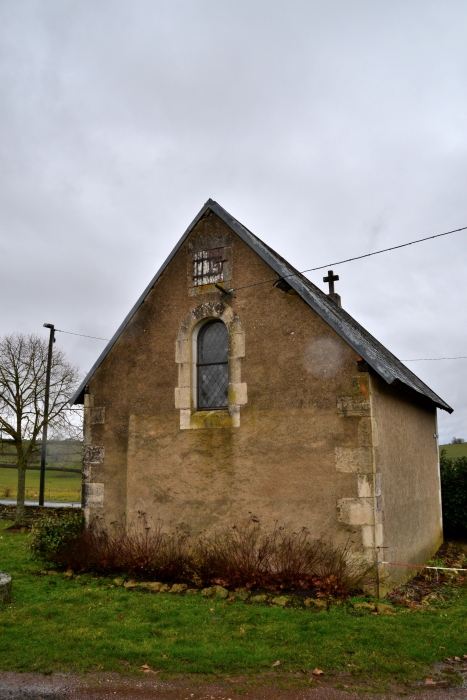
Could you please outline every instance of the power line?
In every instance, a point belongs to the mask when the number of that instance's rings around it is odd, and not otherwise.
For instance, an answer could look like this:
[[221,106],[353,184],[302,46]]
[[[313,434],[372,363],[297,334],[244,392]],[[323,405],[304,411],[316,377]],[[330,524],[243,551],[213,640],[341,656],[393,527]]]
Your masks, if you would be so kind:
[[[398,249],[429,240],[448,235],[452,233],[462,231],[467,229],[467,226],[466,226],[453,230],[452,230],[406,243],[358,256],[336,262],[329,263],[321,266],[300,271],[299,273],[292,273],[288,275],[284,275],[279,279],[284,279],[296,275],[328,268],[332,266],[338,265],[372,256],[386,252]],[[236,288],[235,291],[268,283],[277,281],[276,278],[270,279]]]
[[[386,252],[398,249],[422,242],[465,230],[467,230],[467,226],[463,227],[409,242],[370,253],[335,262],[330,263],[317,267],[304,270],[279,277],[283,279],[305,273],[328,268],[332,266],[338,265],[357,260],[369,257]],[[403,360],[404,362],[421,361],[429,361],[451,359],[467,359],[467,357],[453,357],[451,358],[422,358]],[[277,278],[271,278],[269,279],[236,288],[235,291],[277,281]],[[54,331],[78,336],[110,342],[108,339],[65,331],[57,328]]]
[[467,356],[459,356],[455,357],[451,357],[429,358],[418,358],[414,359],[400,360],[403,362],[424,361],[431,361],[448,360],[467,359]]
[[57,332],[61,332],[66,334],[70,334],[82,337],[86,337],[89,338],[102,340],[108,342],[109,342],[109,339],[100,338],[100,337],[89,336],[87,335],[70,332],[69,332],[55,328],[56,333]]

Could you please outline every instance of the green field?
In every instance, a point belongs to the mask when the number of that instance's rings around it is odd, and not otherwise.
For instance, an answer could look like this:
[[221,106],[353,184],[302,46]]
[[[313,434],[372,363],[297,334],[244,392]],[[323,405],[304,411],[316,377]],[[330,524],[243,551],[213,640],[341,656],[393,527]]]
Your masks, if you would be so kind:
[[302,684],[309,683],[311,670],[319,667],[334,684],[344,683],[349,687],[383,688],[391,684],[412,683],[435,675],[433,664],[445,658],[467,654],[467,588],[443,587],[444,602],[431,603],[414,610],[395,605],[393,614],[357,613],[352,606],[352,600],[319,612],[298,608],[282,608],[261,604],[246,604],[236,600],[205,599],[201,595],[185,596],[146,593],[115,586],[112,579],[88,575],[72,576],[57,572],[40,575],[40,563],[31,559],[26,547],[27,535],[7,532],[5,523],[0,526],[0,560],[2,569],[13,575],[12,602],[0,608],[0,670],[22,672],[84,672],[94,670],[138,674],[143,663],[160,672],[159,678],[177,674],[191,674],[192,678],[210,676],[226,679],[240,674],[258,682],[258,676],[271,680],[302,678]]
[[446,457],[450,458],[467,457],[467,443],[463,443],[459,444],[454,444],[440,445],[438,450],[446,450]]
[[[81,502],[81,473],[55,471],[46,471],[45,492],[46,500],[61,502]],[[82,448],[82,443],[78,441],[64,440],[50,440],[47,445],[47,467],[81,470]],[[15,464],[16,458],[14,447],[9,440],[3,439],[0,443],[0,499],[16,499],[17,493],[17,470],[14,468],[1,466]],[[37,468],[26,471],[26,500],[37,500],[38,496],[40,473],[38,469],[40,462],[40,445],[28,464]]]
[[[54,471],[52,472],[46,472],[45,485],[45,499],[49,501],[66,502],[81,502],[81,474]],[[8,468],[0,468],[0,499],[16,499],[17,491],[17,470]],[[29,470],[26,473],[26,500],[38,500],[40,471]]]

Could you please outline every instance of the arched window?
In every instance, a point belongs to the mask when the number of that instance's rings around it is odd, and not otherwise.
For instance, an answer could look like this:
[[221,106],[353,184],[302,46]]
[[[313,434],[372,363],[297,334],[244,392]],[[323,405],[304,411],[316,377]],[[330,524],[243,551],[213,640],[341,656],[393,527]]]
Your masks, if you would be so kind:
[[228,331],[226,326],[222,321],[214,320],[205,324],[199,332],[197,340],[197,410],[225,409],[228,407]]

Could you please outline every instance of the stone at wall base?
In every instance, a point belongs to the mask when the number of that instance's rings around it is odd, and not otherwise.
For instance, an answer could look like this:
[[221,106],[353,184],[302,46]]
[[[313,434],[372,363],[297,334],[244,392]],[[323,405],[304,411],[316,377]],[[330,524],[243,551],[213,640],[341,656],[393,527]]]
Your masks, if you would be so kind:
[[12,580],[11,575],[4,572],[0,572],[0,603],[6,603],[10,602],[11,590]]

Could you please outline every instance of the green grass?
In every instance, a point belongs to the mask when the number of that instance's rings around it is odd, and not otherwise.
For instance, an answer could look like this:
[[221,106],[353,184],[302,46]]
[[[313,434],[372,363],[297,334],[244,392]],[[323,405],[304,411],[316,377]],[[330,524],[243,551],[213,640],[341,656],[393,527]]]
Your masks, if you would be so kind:
[[[46,472],[45,487],[45,496],[46,500],[61,502],[81,502],[81,474],[66,472]],[[7,498],[16,499],[17,491],[17,470],[9,468],[0,468],[0,498]],[[26,475],[26,500],[38,500],[40,471],[27,470]]]
[[137,668],[145,663],[168,674],[183,673],[231,676],[241,674],[271,673],[274,661],[281,660],[281,666],[273,671],[281,678],[305,668],[308,672],[317,666],[328,674],[344,674],[355,685],[370,677],[372,685],[425,678],[432,663],[448,656],[467,654],[467,590],[453,590],[448,604],[441,608],[412,611],[402,608],[394,615],[358,615],[347,605],[333,606],[326,612],[313,612],[303,609],[276,609],[272,607],[211,600],[196,596],[177,597],[166,594],[153,595],[109,586],[110,580],[83,576],[70,579],[63,574],[41,576],[36,574],[39,565],[30,559],[26,547],[27,536],[5,532],[6,523],[0,526],[0,569],[13,575],[13,602],[0,608],[0,669],[19,672],[86,671],[97,669],[140,673]]
[[446,450],[446,458],[455,458],[467,456],[467,443],[462,443],[460,444],[454,444],[440,445],[438,450]]

